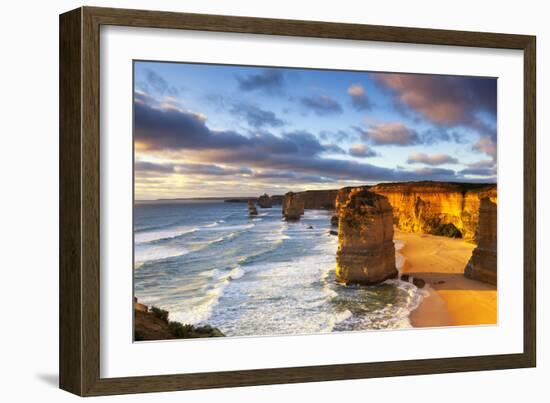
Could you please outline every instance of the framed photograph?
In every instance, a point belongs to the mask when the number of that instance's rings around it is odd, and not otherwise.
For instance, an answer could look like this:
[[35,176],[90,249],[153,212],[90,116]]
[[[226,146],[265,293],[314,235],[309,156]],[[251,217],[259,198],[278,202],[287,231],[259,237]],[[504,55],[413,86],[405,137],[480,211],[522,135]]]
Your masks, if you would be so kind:
[[83,7],[60,15],[60,388],[82,396],[534,367],[536,362],[535,287],[535,104],[535,36]]

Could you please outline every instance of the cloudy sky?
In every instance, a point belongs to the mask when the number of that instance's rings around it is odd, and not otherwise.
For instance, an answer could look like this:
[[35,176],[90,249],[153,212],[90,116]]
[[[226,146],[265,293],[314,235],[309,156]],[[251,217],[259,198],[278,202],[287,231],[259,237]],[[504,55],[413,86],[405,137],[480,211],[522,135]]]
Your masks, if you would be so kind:
[[255,196],[263,193],[282,194],[290,190],[327,189],[352,185],[396,181],[429,180],[478,182],[496,182],[496,79],[450,76],[212,65],[179,63],[135,62],[134,123],[135,167],[135,196],[137,200],[180,197]]

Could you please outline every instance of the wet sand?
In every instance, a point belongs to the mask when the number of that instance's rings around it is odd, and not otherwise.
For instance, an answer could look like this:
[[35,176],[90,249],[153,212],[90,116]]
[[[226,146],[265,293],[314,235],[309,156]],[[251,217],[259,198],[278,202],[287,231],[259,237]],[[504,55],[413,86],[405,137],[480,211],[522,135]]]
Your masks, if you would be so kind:
[[463,276],[464,269],[476,244],[457,239],[436,236],[395,231],[394,239],[404,241],[406,245],[399,251],[405,259],[401,272],[426,280],[428,295],[417,309],[411,313],[411,323],[416,327],[436,327],[440,326],[497,324],[497,294],[495,286],[469,279]]

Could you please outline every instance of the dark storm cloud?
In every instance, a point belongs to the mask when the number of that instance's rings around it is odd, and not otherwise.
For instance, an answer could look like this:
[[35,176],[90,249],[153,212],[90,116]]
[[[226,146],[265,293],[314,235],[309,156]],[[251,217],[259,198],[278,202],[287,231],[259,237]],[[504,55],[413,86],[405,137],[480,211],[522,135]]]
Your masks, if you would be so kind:
[[274,127],[279,127],[284,125],[284,121],[278,118],[275,113],[271,111],[267,111],[253,105],[242,103],[237,103],[231,108],[230,112],[245,119],[250,126],[259,129],[267,126]]
[[302,105],[309,109],[319,116],[324,116],[334,114],[339,114],[343,112],[343,108],[341,106],[337,101],[330,97],[326,95],[319,95],[315,96],[311,96],[299,98]]
[[263,69],[259,73],[249,75],[244,77],[240,76],[235,76],[238,83],[238,87],[240,90],[247,91],[261,90],[265,92],[272,93],[281,92],[284,82],[284,77],[282,71],[275,69]]

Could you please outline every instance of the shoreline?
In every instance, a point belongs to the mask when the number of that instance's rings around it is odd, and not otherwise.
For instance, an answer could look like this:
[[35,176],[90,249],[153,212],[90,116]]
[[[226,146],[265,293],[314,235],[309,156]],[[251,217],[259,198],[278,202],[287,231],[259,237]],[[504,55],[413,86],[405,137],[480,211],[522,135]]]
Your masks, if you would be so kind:
[[476,245],[463,240],[430,235],[404,232],[396,230],[394,239],[405,243],[399,252],[405,260],[399,272],[425,280],[426,284],[424,288],[430,295],[424,297],[418,308],[411,312],[410,320],[413,327],[433,327],[479,325],[493,325],[497,323],[497,297],[496,286],[469,279],[464,276],[464,269]]

